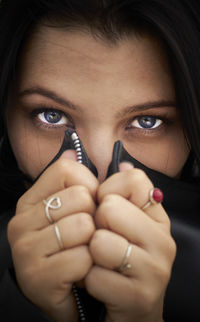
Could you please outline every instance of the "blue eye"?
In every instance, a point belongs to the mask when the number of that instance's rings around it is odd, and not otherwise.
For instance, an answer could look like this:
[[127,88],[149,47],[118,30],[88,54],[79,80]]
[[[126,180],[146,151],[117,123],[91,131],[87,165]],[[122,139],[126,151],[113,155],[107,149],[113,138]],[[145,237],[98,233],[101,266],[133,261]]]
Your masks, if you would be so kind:
[[51,110],[47,111],[43,111],[37,114],[38,119],[44,123],[48,124],[52,124],[61,125],[66,124],[68,123],[68,119],[62,112],[54,110]]
[[58,123],[60,120],[62,116],[61,115],[61,114],[55,111],[49,111],[51,112],[46,112],[42,113],[45,115],[43,115],[46,121],[48,121],[50,123]]
[[154,129],[160,126],[163,122],[162,120],[156,117],[152,116],[140,116],[142,117],[137,117],[131,124],[132,129],[133,127],[143,129]]

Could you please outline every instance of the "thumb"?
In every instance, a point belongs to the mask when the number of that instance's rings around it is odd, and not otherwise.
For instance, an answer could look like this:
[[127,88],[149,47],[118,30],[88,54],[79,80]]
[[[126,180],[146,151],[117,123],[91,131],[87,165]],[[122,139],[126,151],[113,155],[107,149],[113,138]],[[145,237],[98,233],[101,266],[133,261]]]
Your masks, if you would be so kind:
[[65,151],[62,153],[61,158],[70,159],[76,161],[77,161],[77,155],[75,150],[68,150],[66,151]]
[[119,166],[119,171],[121,172],[130,170],[134,168],[134,165],[132,163],[128,162],[121,162]]

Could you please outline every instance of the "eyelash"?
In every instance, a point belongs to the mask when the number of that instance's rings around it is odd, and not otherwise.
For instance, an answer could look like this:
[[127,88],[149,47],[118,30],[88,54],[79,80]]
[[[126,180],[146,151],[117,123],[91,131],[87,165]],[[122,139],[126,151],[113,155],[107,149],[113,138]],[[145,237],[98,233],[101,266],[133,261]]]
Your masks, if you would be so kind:
[[[44,106],[39,107],[41,108],[37,108],[32,111],[31,112],[31,119],[34,119],[38,127],[49,129],[49,130],[54,129],[60,129],[64,127],[67,128],[71,128],[75,129],[75,126],[71,117],[62,111],[58,109],[51,107],[48,106],[48,108]],[[125,131],[131,132],[135,131],[136,132],[140,131],[140,133],[145,135],[146,134],[150,135],[161,130],[164,126],[172,123],[172,119],[171,121],[166,115],[162,116],[156,115],[140,114],[142,115],[136,116],[125,124]],[[70,124],[70,125],[65,124],[59,125],[42,122],[42,121],[38,119],[38,115],[43,113],[47,113],[48,112],[53,112],[60,113],[61,117],[65,116]],[[156,121],[159,120],[162,122],[160,125],[154,128],[146,128],[134,127],[130,125],[135,121],[145,117],[154,118]]]
[[[65,113],[62,111],[58,109],[51,107],[45,107],[41,106],[40,108],[35,109],[30,113],[31,119],[33,119],[36,123],[38,127],[40,127],[50,129],[60,129],[64,127],[67,128],[72,128],[74,129],[75,127],[73,123],[73,121],[70,116]],[[60,113],[61,117],[64,116],[65,116],[70,124],[70,125],[65,124],[59,125],[53,124],[42,122],[42,121],[38,119],[39,114],[46,113],[48,112],[53,112]]]
[[[149,134],[154,134],[152,133],[160,130],[166,125],[168,125],[172,123],[172,119],[171,121],[167,116],[154,115],[150,114],[141,114],[141,115],[134,117],[130,122],[130,120],[126,123],[125,130],[128,131],[132,132],[133,131],[140,131],[140,133]],[[133,122],[136,121],[139,123],[139,119],[140,120],[143,118],[153,118],[156,122],[159,121],[161,122],[158,126],[150,128],[144,128],[140,127],[132,126]]]

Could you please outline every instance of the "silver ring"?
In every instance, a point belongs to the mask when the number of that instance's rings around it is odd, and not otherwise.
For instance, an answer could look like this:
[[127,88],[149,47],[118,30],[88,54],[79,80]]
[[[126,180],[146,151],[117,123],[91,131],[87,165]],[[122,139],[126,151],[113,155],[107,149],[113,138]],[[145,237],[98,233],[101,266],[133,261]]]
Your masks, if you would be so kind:
[[141,207],[141,210],[145,210],[147,208],[151,205],[153,205],[161,203],[163,200],[163,194],[162,190],[158,189],[160,188],[153,187],[155,188],[150,189],[149,194],[149,199],[143,207]]
[[[45,214],[50,224],[54,223],[54,221],[51,216],[49,212],[49,209],[59,209],[61,206],[61,201],[59,197],[52,197],[49,201],[43,200],[43,202],[45,205]],[[51,203],[54,201],[56,201],[56,204],[54,205]]]
[[118,272],[122,273],[126,270],[131,268],[132,267],[130,263],[129,264],[128,260],[131,254],[132,249],[132,245],[130,243],[127,248],[127,250],[120,265],[117,269]]
[[57,224],[55,223],[53,224],[54,228],[58,242],[60,249],[60,250],[64,250],[64,246],[62,241],[60,232]]

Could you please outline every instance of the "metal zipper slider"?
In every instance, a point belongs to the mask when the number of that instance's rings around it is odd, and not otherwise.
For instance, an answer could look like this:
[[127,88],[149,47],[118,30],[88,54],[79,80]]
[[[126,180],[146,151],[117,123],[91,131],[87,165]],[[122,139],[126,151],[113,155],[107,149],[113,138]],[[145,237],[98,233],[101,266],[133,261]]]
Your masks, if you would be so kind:
[[76,132],[73,132],[71,135],[71,137],[73,141],[74,146],[77,156],[77,161],[82,164],[83,163],[83,159],[81,146],[79,138]]

